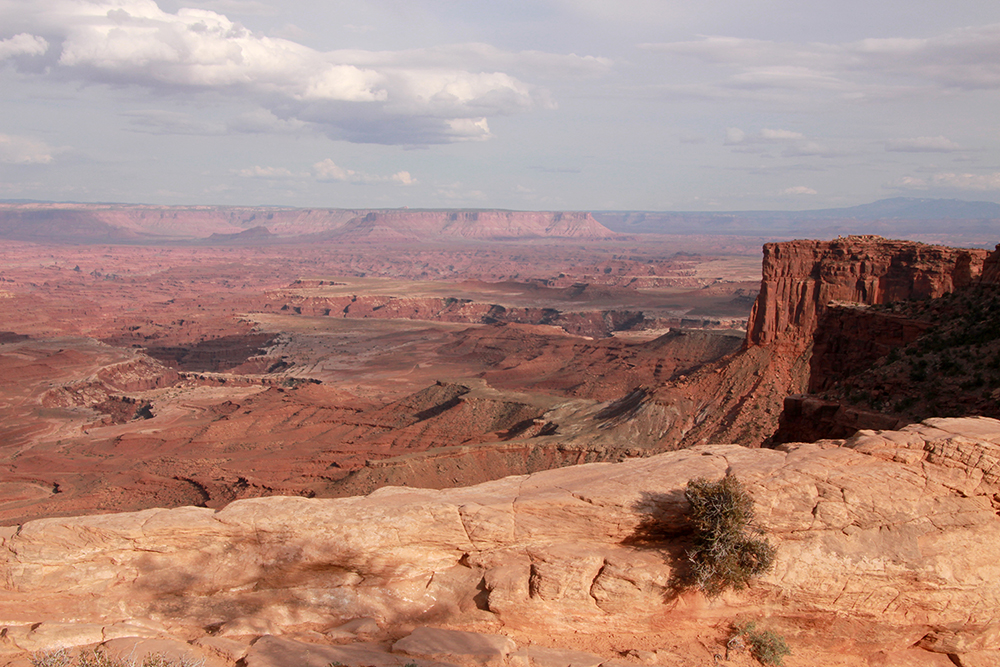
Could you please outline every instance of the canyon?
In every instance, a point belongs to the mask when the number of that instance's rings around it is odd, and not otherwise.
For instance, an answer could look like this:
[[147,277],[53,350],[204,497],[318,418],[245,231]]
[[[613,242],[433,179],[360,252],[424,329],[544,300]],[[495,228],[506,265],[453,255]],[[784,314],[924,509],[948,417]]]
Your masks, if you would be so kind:
[[[862,236],[764,244],[763,265],[744,239],[615,234],[587,214],[487,212],[235,210],[138,207],[17,205],[4,223],[20,231],[33,215],[35,241],[57,228],[70,230],[60,245],[15,238],[0,245],[0,606],[0,664],[27,664],[29,652],[100,645],[126,656],[153,650],[218,665],[498,665],[755,664],[746,651],[726,651],[734,624],[756,620],[790,639],[789,665],[988,665],[1000,658],[994,587],[1000,431],[990,371],[952,357],[970,344],[970,358],[1000,359],[991,345],[1000,253]],[[753,494],[760,527],[779,548],[776,567],[749,587],[713,600],[681,584],[691,535],[683,489],[689,479],[736,474]],[[950,403],[908,397],[901,385],[920,368],[948,375]]]

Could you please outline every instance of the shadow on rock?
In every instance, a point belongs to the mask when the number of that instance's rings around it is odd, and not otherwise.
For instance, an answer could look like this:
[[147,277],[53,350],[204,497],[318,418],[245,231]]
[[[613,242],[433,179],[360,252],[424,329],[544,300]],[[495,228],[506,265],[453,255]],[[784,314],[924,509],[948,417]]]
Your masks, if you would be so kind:
[[682,489],[666,493],[643,492],[639,500],[631,508],[643,518],[632,533],[622,543],[637,549],[655,551],[671,569],[671,578],[664,596],[665,600],[673,600],[692,584],[693,574],[687,552],[693,547],[693,528],[687,517],[689,504]]

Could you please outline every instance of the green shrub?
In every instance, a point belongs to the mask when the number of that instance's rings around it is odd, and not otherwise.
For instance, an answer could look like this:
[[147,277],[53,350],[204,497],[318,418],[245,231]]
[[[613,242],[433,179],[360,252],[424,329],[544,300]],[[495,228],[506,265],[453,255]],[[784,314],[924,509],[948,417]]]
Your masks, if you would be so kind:
[[753,500],[736,477],[728,475],[716,482],[705,479],[689,480],[685,494],[690,506],[690,520],[694,528],[694,544],[687,555],[692,568],[693,582],[712,598],[730,588],[743,589],[751,578],[769,570],[773,566],[776,550],[752,523],[754,518]]
[[752,656],[761,664],[779,667],[783,666],[783,657],[792,653],[782,636],[769,630],[757,630],[754,622],[747,623],[735,625],[733,629],[735,634],[731,637],[727,646],[727,655],[730,648],[741,646],[748,648]]

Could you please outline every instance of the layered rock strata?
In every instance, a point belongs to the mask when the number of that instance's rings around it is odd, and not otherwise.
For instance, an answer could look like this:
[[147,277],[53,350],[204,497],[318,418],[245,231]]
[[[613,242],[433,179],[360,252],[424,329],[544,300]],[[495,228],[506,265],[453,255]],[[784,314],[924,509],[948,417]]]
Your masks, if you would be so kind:
[[877,304],[901,300],[934,298],[969,284],[981,273],[988,251],[958,249],[906,241],[891,240],[876,236],[849,236],[830,241],[798,241],[765,244],[761,288],[749,319],[747,345],[766,345],[781,339],[810,340],[823,311],[830,302]]
[[[933,419],[898,431],[861,432],[846,441],[784,446],[781,450],[753,450],[729,445],[707,446],[614,464],[589,464],[441,491],[385,487],[368,496],[328,500],[276,497],[237,501],[218,511],[204,508],[152,509],[138,513],[38,520],[0,531],[0,618],[5,649],[15,651],[44,624],[71,624],[50,645],[73,645],[73,628],[100,626],[112,637],[140,627],[184,637],[330,631],[355,618],[373,618],[381,628],[426,625],[503,628],[504,633],[639,633],[697,625],[724,628],[736,618],[753,618],[785,634],[795,653],[817,664],[866,665],[895,653],[949,656],[954,665],[971,655],[1000,657],[1000,568],[994,555],[1000,546],[1000,421],[968,419]],[[761,528],[778,547],[777,566],[749,589],[711,601],[676,587],[684,568],[688,529],[683,489],[690,478],[715,477],[737,474],[754,496]],[[496,664],[514,664],[502,655]]]

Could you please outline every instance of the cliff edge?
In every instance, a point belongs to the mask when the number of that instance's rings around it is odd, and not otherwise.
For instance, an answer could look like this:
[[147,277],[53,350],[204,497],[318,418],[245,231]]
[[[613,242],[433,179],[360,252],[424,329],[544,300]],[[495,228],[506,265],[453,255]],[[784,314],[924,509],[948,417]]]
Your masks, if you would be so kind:
[[[10,658],[28,651],[98,643],[124,635],[201,641],[228,636],[245,642],[251,657],[261,635],[287,635],[327,646],[351,619],[371,619],[372,632],[399,637],[422,625],[566,642],[562,648],[581,648],[592,634],[642,644],[642,635],[690,637],[693,647],[709,627],[722,642],[732,621],[750,619],[785,635],[794,652],[787,665],[939,664],[934,656],[962,666],[1000,661],[1000,516],[1000,420],[935,419],[889,432],[861,432],[845,441],[789,445],[775,451],[717,444],[614,464],[581,465],[443,491],[386,487],[364,497],[325,499],[274,497],[237,501],[221,510],[191,507],[124,514],[38,520],[0,531],[0,650]],[[737,474],[754,496],[760,526],[778,548],[776,568],[747,589],[712,600],[677,585],[690,537],[684,488],[691,478],[719,476]],[[686,664],[681,653],[658,664]],[[912,662],[886,662],[893,655],[912,656]],[[521,665],[505,657],[488,664]]]

